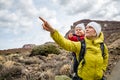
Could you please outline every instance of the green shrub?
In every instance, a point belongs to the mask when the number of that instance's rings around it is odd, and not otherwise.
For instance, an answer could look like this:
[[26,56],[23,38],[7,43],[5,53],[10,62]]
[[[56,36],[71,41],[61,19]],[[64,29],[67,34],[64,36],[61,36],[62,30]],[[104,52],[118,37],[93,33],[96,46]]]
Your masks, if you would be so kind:
[[55,80],[72,80],[72,79],[65,75],[57,75],[56,77],[55,75]]
[[60,50],[56,45],[52,44],[46,44],[42,45],[34,47],[30,55],[31,56],[40,55],[47,56],[49,54],[60,54]]

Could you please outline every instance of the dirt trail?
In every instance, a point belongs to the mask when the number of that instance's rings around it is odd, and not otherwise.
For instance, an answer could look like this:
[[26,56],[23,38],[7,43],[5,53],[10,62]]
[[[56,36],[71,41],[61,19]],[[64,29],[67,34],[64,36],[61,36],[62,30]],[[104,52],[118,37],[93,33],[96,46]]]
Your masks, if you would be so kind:
[[119,60],[115,67],[113,69],[111,75],[108,76],[107,80],[120,80],[120,60]]

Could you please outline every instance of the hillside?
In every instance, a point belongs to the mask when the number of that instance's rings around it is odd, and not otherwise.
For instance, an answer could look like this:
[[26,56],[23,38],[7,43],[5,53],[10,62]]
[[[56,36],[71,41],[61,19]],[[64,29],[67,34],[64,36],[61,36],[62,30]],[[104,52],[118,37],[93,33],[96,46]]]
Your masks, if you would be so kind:
[[[53,80],[54,77],[58,75],[64,75],[71,76],[71,62],[72,58],[71,54],[67,54],[65,53],[69,53],[61,48],[56,44],[51,42],[50,44],[50,42],[43,45],[55,45],[56,47],[60,49],[61,53],[59,54],[49,54],[45,56],[46,55],[39,55],[37,54],[30,56],[32,54],[31,51],[33,50],[29,49],[20,48],[22,49],[16,49],[0,51],[0,80]],[[120,58],[120,42],[120,38],[117,39],[109,42],[112,44],[108,45],[110,57],[109,60],[109,65],[106,74],[106,76],[110,75],[113,68],[116,64]],[[109,38],[111,39],[111,35]],[[112,38],[116,38],[115,36]]]
[[[24,48],[26,47],[16,49],[0,50],[0,80],[63,80],[63,78],[66,78],[66,80],[70,80],[70,79],[72,72],[71,65],[72,67],[72,55],[67,51],[58,46],[56,43],[52,42],[48,42],[42,45],[38,45],[31,48]],[[111,73],[114,67],[120,59],[120,33],[118,30],[117,32],[113,32],[105,39],[105,43],[107,44],[109,51],[109,64],[107,70],[107,71],[105,74],[106,77],[108,77]],[[108,35],[106,32],[105,35]],[[63,76],[60,76],[61,75]]]

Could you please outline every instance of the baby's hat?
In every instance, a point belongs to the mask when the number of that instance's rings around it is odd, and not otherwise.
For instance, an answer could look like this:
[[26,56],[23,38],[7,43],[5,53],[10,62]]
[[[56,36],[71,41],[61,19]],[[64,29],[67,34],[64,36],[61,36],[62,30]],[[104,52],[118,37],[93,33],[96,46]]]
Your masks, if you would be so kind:
[[77,25],[76,28],[78,27],[85,31],[85,27],[84,23],[81,23]]

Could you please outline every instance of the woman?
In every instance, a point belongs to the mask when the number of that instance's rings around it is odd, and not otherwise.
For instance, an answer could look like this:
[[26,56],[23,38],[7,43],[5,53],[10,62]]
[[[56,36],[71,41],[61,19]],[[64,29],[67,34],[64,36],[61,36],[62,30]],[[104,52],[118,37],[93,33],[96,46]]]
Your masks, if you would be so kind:
[[[103,43],[104,37],[102,32],[101,31],[101,27],[98,23],[94,22],[91,22],[87,24],[86,29],[85,38],[86,48],[86,52],[84,57],[85,61],[85,63],[83,67],[82,64],[82,60],[79,64],[77,74],[78,72],[79,79],[77,80],[102,80],[102,77],[104,73],[104,70],[105,72],[108,64],[108,50],[105,44],[104,45],[104,52],[105,54],[103,59],[101,52],[102,53],[100,46],[100,43]],[[51,36],[56,43],[65,49],[69,51],[75,52],[78,60],[79,57],[79,53],[81,49],[81,42],[74,42],[66,39],[62,36],[60,35],[58,31],[53,28],[48,22],[43,19],[44,18],[39,17],[43,22],[42,27],[43,25],[43,29],[49,32],[50,32]]]

